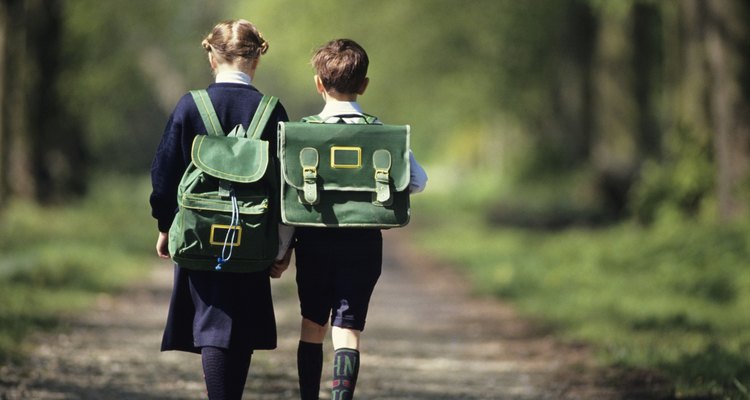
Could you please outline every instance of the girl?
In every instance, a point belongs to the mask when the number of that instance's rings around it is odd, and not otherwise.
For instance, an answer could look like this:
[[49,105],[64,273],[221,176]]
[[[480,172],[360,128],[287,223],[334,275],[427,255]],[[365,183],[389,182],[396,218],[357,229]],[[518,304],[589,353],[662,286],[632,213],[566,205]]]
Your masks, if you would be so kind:
[[[272,349],[276,347],[276,331],[268,270],[255,273],[235,273],[189,270],[175,265],[174,283],[169,312],[161,349],[187,351],[201,354],[206,385],[210,399],[241,399],[253,351],[257,349]],[[219,22],[202,42],[216,81],[206,89],[223,128],[241,125],[247,128],[263,95],[252,85],[260,58],[268,49],[268,44],[253,24],[245,20]],[[191,159],[191,145],[197,132],[206,132],[198,109],[191,95],[187,94],[180,99],[168,121],[151,169],[153,191],[150,198],[153,217],[157,219],[159,232],[156,248],[159,257],[168,258],[168,232],[177,208],[176,192],[181,178]],[[270,157],[276,158],[276,128],[278,121],[288,121],[288,116],[280,103],[274,111],[260,138],[270,143]]]

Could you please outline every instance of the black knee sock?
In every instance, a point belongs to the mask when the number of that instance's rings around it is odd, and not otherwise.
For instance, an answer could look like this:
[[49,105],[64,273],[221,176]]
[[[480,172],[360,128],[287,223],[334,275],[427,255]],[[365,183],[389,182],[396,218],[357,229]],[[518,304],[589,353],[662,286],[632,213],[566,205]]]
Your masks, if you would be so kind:
[[208,395],[210,400],[238,400],[242,398],[251,360],[252,350],[241,351],[235,350],[230,350],[214,347],[204,347],[201,349],[202,361]]
[[297,359],[300,394],[301,400],[318,400],[323,362],[323,347],[322,343],[312,343],[300,341],[298,346]]
[[334,358],[333,384],[332,387],[332,400],[352,400],[357,380],[359,368],[359,351],[347,348],[342,348],[335,351]]

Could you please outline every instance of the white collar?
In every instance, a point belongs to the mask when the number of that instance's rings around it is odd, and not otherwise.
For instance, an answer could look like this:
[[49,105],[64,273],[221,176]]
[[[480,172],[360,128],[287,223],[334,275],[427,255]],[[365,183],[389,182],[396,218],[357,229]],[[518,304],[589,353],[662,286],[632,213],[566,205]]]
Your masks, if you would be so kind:
[[251,80],[250,76],[240,71],[221,71],[216,74],[215,81],[217,83],[236,83],[249,85],[251,84]]
[[326,119],[336,115],[357,114],[362,115],[364,114],[360,105],[356,102],[330,100],[326,102],[323,110],[320,112],[319,116],[325,120]]

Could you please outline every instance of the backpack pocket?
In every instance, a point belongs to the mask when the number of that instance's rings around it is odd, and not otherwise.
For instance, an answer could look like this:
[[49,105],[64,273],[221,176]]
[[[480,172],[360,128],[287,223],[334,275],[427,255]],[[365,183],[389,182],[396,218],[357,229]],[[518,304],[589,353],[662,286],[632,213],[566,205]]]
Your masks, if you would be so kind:
[[237,196],[237,212],[233,220],[233,204],[231,199],[219,197],[217,193],[183,194],[180,210],[170,231],[170,249],[173,259],[182,267],[207,270],[215,269],[220,258],[227,259],[218,269],[229,272],[249,272],[262,270],[268,267],[275,256],[269,250],[275,248],[275,244],[278,240],[276,222],[271,220],[268,196]]

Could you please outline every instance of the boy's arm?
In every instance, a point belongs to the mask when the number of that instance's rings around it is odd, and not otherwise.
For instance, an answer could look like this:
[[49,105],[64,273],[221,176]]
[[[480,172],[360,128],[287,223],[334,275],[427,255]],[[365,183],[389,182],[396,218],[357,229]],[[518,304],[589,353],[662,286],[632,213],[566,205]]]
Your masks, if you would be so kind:
[[426,172],[416,160],[414,156],[412,151],[410,149],[409,153],[410,171],[410,175],[409,192],[413,194],[422,192],[425,189],[428,179]]
[[279,247],[278,252],[275,258],[278,261],[283,259],[287,253],[287,251],[291,246],[291,244],[294,238],[295,228],[292,226],[290,226],[279,223],[278,227]]
[[293,249],[289,248],[283,258],[275,260],[271,267],[269,274],[271,278],[280,278],[284,272],[289,266],[292,254]]
[[270,273],[271,278],[280,278],[284,271],[288,268],[290,261],[293,249],[291,245],[294,238],[295,229],[294,227],[281,224],[278,224],[279,249],[274,262],[271,268]]

